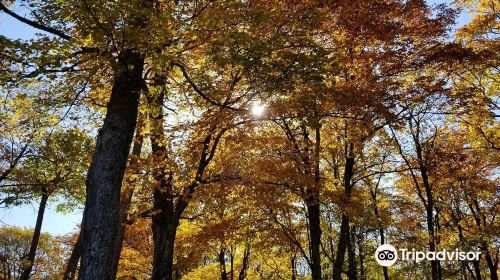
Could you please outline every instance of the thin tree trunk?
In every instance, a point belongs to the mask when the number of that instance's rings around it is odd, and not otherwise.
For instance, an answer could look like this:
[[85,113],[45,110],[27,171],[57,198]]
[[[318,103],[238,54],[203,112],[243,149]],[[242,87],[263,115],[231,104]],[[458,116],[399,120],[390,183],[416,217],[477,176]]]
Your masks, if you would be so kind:
[[249,266],[250,250],[250,243],[247,243],[243,254],[242,266],[238,277],[238,280],[243,280],[245,279],[247,275],[247,271]]
[[347,249],[348,253],[349,260],[348,267],[348,279],[351,280],[357,280],[357,269],[356,265],[355,246],[355,229],[354,227],[350,229],[350,236]]
[[[320,161],[321,127],[319,123],[315,126],[315,137],[314,160],[314,179],[315,183],[314,188],[308,190],[308,196],[306,200],[306,204],[308,215],[308,222],[310,238],[310,242],[309,247],[311,255],[311,265],[312,280],[322,280],[321,259],[321,255],[320,251],[321,245],[321,232],[320,199],[319,187],[320,185]],[[303,133],[307,136],[305,128]]]
[[498,280],[497,264],[494,262],[488,249],[488,247],[486,243],[483,243],[482,245],[482,249],[485,255],[486,262],[490,271],[490,274],[491,280]]
[[[333,280],[341,280],[346,250],[350,239],[349,218],[347,213],[343,213],[341,218],[341,222],[340,233],[339,239],[333,272]],[[352,187],[351,182],[353,175],[354,162],[354,158],[352,154],[353,145],[351,144],[350,151],[351,149],[350,156],[346,150],[346,158],[344,172],[344,191],[348,201],[351,196]]]
[[225,251],[222,247],[219,252],[218,257],[219,266],[220,270],[221,280],[228,280],[226,269],[225,255]]
[[74,245],[72,252],[69,259],[68,260],[65,272],[64,273],[63,280],[72,280],[76,277],[76,272],[80,258],[82,250],[82,240],[81,235],[80,233],[75,244]]
[[87,177],[87,185],[86,202],[82,225],[82,253],[79,280],[110,280],[115,279],[116,267],[115,261],[117,252],[115,248],[120,227],[120,199],[121,187],[136,123],[144,62],[144,57],[134,52],[126,50],[120,54],[120,65],[116,67],[113,87],[104,123],[98,135],[92,162]]
[[39,242],[44,214],[49,196],[46,190],[42,190],[42,195],[41,200],[39,206],[35,227],[29,251],[27,255],[23,259],[23,270],[19,280],[26,280],[30,279],[30,276],[32,271],[37,249]]
[[307,205],[310,239],[311,263],[312,280],[321,280],[321,264],[320,253],[321,239],[320,216],[320,207],[319,203],[316,199],[312,199]]
[[294,257],[296,256],[292,257],[290,261],[291,261],[291,280],[296,280],[296,257]]

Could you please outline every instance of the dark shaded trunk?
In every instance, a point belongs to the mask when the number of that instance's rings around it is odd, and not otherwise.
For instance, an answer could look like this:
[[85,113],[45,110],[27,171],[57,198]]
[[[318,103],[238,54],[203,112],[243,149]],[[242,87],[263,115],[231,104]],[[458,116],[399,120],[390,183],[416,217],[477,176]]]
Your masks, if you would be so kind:
[[220,270],[221,280],[228,280],[226,268],[225,255],[225,249],[220,249],[218,256],[219,268]]
[[247,271],[249,266],[250,248],[250,244],[248,243],[245,248],[243,256],[242,265],[238,278],[238,280],[243,280],[245,279],[247,275]]
[[[381,245],[385,244],[385,232],[383,227],[380,222],[381,219],[379,213],[376,198],[376,192],[371,190],[371,196],[373,200],[374,206],[374,212],[379,228],[380,243]],[[388,268],[384,266],[382,266],[384,280],[390,280],[388,273]]]
[[355,231],[354,227],[350,229],[350,237],[347,248],[349,260],[348,267],[348,279],[351,280],[357,280],[357,268],[356,264],[355,243]]
[[[427,230],[429,238],[429,251],[434,252],[436,251],[436,238],[435,234],[434,213],[433,215],[434,207],[434,201],[432,189],[429,179],[427,167],[425,163],[424,155],[422,149],[419,136],[420,130],[419,124],[417,124],[415,135],[413,135],[414,144],[419,166],[419,170],[421,175],[426,197],[426,212]],[[431,274],[432,280],[439,280],[439,265],[437,260],[431,260]]]
[[[306,204],[308,216],[308,221],[310,240],[309,244],[310,254],[310,265],[312,277],[312,280],[322,280],[321,259],[320,251],[321,245],[321,227],[320,204],[320,195],[319,191],[320,183],[320,161],[321,127],[319,122],[315,128],[314,166],[314,180],[315,184],[313,188],[308,190],[308,196],[306,200]],[[307,133],[304,128],[304,138],[307,139]],[[308,162],[309,160],[304,161]]]
[[357,239],[357,244],[359,253],[359,257],[360,275],[360,279],[365,280],[366,280],[366,276],[365,259],[363,243],[364,243],[364,235],[361,233],[360,233]]
[[[380,228],[379,231],[381,243],[381,245],[385,244],[385,233],[383,228]],[[388,268],[384,266],[382,267],[384,278],[384,280],[390,280],[388,273]]]
[[485,255],[486,262],[489,269],[490,273],[491,280],[498,280],[497,263],[495,263],[488,249],[488,247],[486,243],[483,243],[481,248],[483,251]]
[[294,257],[296,256],[292,257],[290,261],[291,261],[291,280],[296,280],[296,257]]
[[347,245],[349,242],[349,219],[347,215],[343,214],[341,218],[341,225],[339,238],[333,271],[333,280],[341,280],[342,278],[343,267]]
[[229,271],[230,277],[228,277],[232,280],[234,279],[234,253],[233,246],[231,246],[230,255],[230,273]]
[[480,262],[478,261],[473,261],[473,263],[475,278],[477,280],[482,280],[481,272],[480,267]]
[[[340,232],[339,239],[333,272],[333,280],[341,280],[346,250],[350,239],[349,217],[345,211],[342,215],[341,220]],[[344,172],[344,191],[348,204],[351,196],[352,189],[351,180],[352,182],[354,163],[354,157],[347,155],[346,158]],[[353,149],[352,144],[350,149]]]
[[74,245],[72,252],[69,259],[68,260],[66,268],[64,273],[63,280],[72,280],[75,278],[78,265],[81,256],[82,248],[82,241],[81,234],[79,234],[78,238],[75,244]]
[[[180,214],[176,215],[172,186],[172,173],[168,171],[164,167],[154,171],[154,175],[157,186],[154,191],[153,196],[155,213],[152,217],[152,226],[154,247],[153,264],[153,271],[152,280],[171,280],[173,276],[173,262],[175,239],[177,228],[179,224]],[[152,128],[151,141],[152,152],[159,161],[163,161],[167,159],[167,152],[163,128],[164,119],[163,108],[164,90],[156,96],[148,95],[148,102],[152,111],[150,118]],[[155,82],[155,86],[162,86],[162,79],[156,78]]]
[[[116,275],[117,271],[122,248],[125,230],[128,220],[131,201],[134,193],[133,182],[129,182],[132,184],[127,184],[124,189],[122,189],[120,196],[120,204],[119,219],[120,225],[118,229],[116,239],[114,251],[114,261],[113,266],[116,270],[112,273]],[[141,133],[143,118],[144,117],[140,116],[138,118],[134,144],[133,144],[130,162],[129,161],[129,165],[133,167],[137,164],[141,153],[143,141],[143,136]]]
[[313,199],[307,203],[308,218],[308,222],[310,237],[310,244],[311,262],[310,266],[312,274],[312,280],[321,280],[321,264],[320,253],[321,239],[320,216],[320,203],[315,199]]
[[23,270],[20,276],[19,280],[26,280],[30,279],[30,277],[35,259],[37,249],[39,242],[44,214],[49,196],[49,194],[44,190],[42,190],[42,195],[39,207],[34,231],[30,247],[28,254],[23,258]]
[[[177,227],[178,227],[178,221],[174,221],[172,213],[165,212],[161,212],[153,216],[153,227],[152,225],[153,233],[154,248],[153,263],[153,271],[152,280],[172,280],[173,270],[173,263],[174,245]],[[155,197],[159,196],[156,192]],[[159,205],[155,203],[157,207]]]
[[[434,222],[434,217],[433,213],[434,205],[434,201],[432,193],[432,189],[428,179],[426,167],[421,165],[420,168],[427,200],[426,211],[427,229],[429,237],[429,252],[436,252],[436,242]],[[431,260],[431,272],[432,280],[439,280],[439,265],[437,260]]]
[[144,62],[143,56],[131,51],[124,51],[120,56],[120,65],[116,66],[112,91],[104,123],[97,137],[96,147],[87,177],[87,185],[86,202],[82,224],[82,253],[79,278],[83,280],[108,279],[115,279],[116,267],[116,251],[115,246],[120,228],[120,199],[121,187],[136,123]]

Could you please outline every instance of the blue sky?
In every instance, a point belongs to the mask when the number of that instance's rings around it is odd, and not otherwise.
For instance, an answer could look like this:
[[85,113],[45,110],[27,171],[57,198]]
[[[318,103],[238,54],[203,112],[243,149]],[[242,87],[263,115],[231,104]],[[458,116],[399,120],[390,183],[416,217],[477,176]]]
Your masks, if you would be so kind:
[[[42,231],[58,235],[66,234],[76,231],[77,227],[81,220],[82,210],[76,210],[71,213],[65,214],[59,213],[55,211],[55,207],[49,206],[46,211],[42,228]],[[19,206],[8,209],[0,209],[0,225],[18,226],[30,228],[34,226],[39,203],[35,201],[30,205]],[[9,38],[28,39],[33,38],[35,33],[39,31],[24,24],[3,13],[0,13],[0,34]],[[465,12],[462,13],[457,20],[457,26],[461,26],[470,21],[470,16]],[[433,4],[445,3],[450,4],[454,1],[427,1]],[[14,6],[14,11],[20,14],[24,14],[24,10]]]

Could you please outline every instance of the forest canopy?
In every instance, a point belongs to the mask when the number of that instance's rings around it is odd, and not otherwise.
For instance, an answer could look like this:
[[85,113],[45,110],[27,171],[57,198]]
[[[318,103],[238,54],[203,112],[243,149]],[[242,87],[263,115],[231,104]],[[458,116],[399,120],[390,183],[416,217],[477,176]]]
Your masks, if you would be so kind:
[[[451,4],[433,4],[422,0],[308,1],[234,0],[221,1],[137,0],[97,1],[79,0],[0,0],[0,20],[7,19],[37,31],[29,38],[8,36],[0,28],[0,207],[9,209],[28,204],[37,205],[36,223],[29,229],[0,225],[0,279],[76,279],[231,280],[276,279],[348,280],[366,279],[497,280],[500,257],[500,133],[499,34],[500,4],[493,0],[458,0]],[[81,224],[76,231],[62,237],[41,232],[47,206],[66,213],[83,209]],[[390,267],[379,261],[393,259],[390,250],[380,254],[380,246],[389,244],[399,249],[423,252],[477,252],[478,258],[405,260],[401,253]],[[470,16],[468,23],[457,23],[460,13]]]

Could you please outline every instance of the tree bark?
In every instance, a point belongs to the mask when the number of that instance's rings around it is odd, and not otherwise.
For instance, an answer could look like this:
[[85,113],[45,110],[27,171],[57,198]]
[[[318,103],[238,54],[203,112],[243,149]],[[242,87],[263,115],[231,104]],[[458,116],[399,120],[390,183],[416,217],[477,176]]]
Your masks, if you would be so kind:
[[82,250],[82,241],[81,234],[79,234],[77,241],[74,246],[71,254],[69,259],[68,260],[65,272],[64,273],[63,280],[72,280],[75,278],[76,272],[80,258]]
[[[343,213],[341,219],[341,223],[339,240],[337,250],[333,272],[333,280],[342,280],[343,263],[344,265],[345,254],[350,238],[349,217],[347,213]],[[348,154],[346,150],[346,155],[344,171],[344,192],[348,201],[350,200],[352,189],[352,185],[351,183],[354,171],[353,169],[355,161],[353,156]],[[352,144],[350,148],[352,155]]]
[[119,65],[115,67],[115,73],[113,86],[104,123],[98,135],[92,162],[87,177],[87,185],[86,202],[82,224],[82,253],[79,279],[83,280],[108,279],[115,279],[116,267],[115,267],[117,235],[120,227],[120,191],[136,123],[144,62],[144,57],[132,51],[126,50],[120,54]]
[[490,274],[491,280],[498,280],[497,264],[496,264],[491,256],[490,252],[489,252],[487,244],[483,242],[482,247],[483,252],[484,252],[487,265],[490,271]]
[[307,203],[308,219],[310,238],[311,264],[312,280],[321,280],[321,262],[320,253],[321,239],[320,216],[320,205],[318,200],[313,198]]
[[250,243],[247,243],[243,254],[242,266],[239,273],[238,280],[243,280],[245,279],[247,275],[247,271],[249,266],[250,250]]
[[348,252],[349,261],[348,266],[348,279],[351,280],[357,280],[357,267],[356,263],[355,244],[355,229],[354,227],[350,229],[350,236],[347,248]]
[[221,280],[228,280],[226,268],[225,255],[225,251],[222,247],[219,252],[218,257],[219,266],[220,270]]
[[46,190],[42,189],[42,195],[41,200],[39,206],[36,223],[29,251],[27,255],[23,259],[23,271],[20,276],[19,280],[26,280],[30,279],[30,277],[35,259],[37,249],[39,242],[44,214],[49,196]]
[[[114,251],[114,261],[113,266],[116,270],[112,274],[116,275],[117,271],[122,248],[125,230],[128,220],[131,201],[134,193],[134,189],[133,186],[127,185],[126,188],[121,191],[120,198],[120,208],[119,215],[120,225],[117,233]],[[138,118],[134,144],[133,144],[131,156],[130,165],[134,166],[137,162],[140,156],[142,149],[143,140],[143,136],[141,133],[143,119],[141,115]]]

